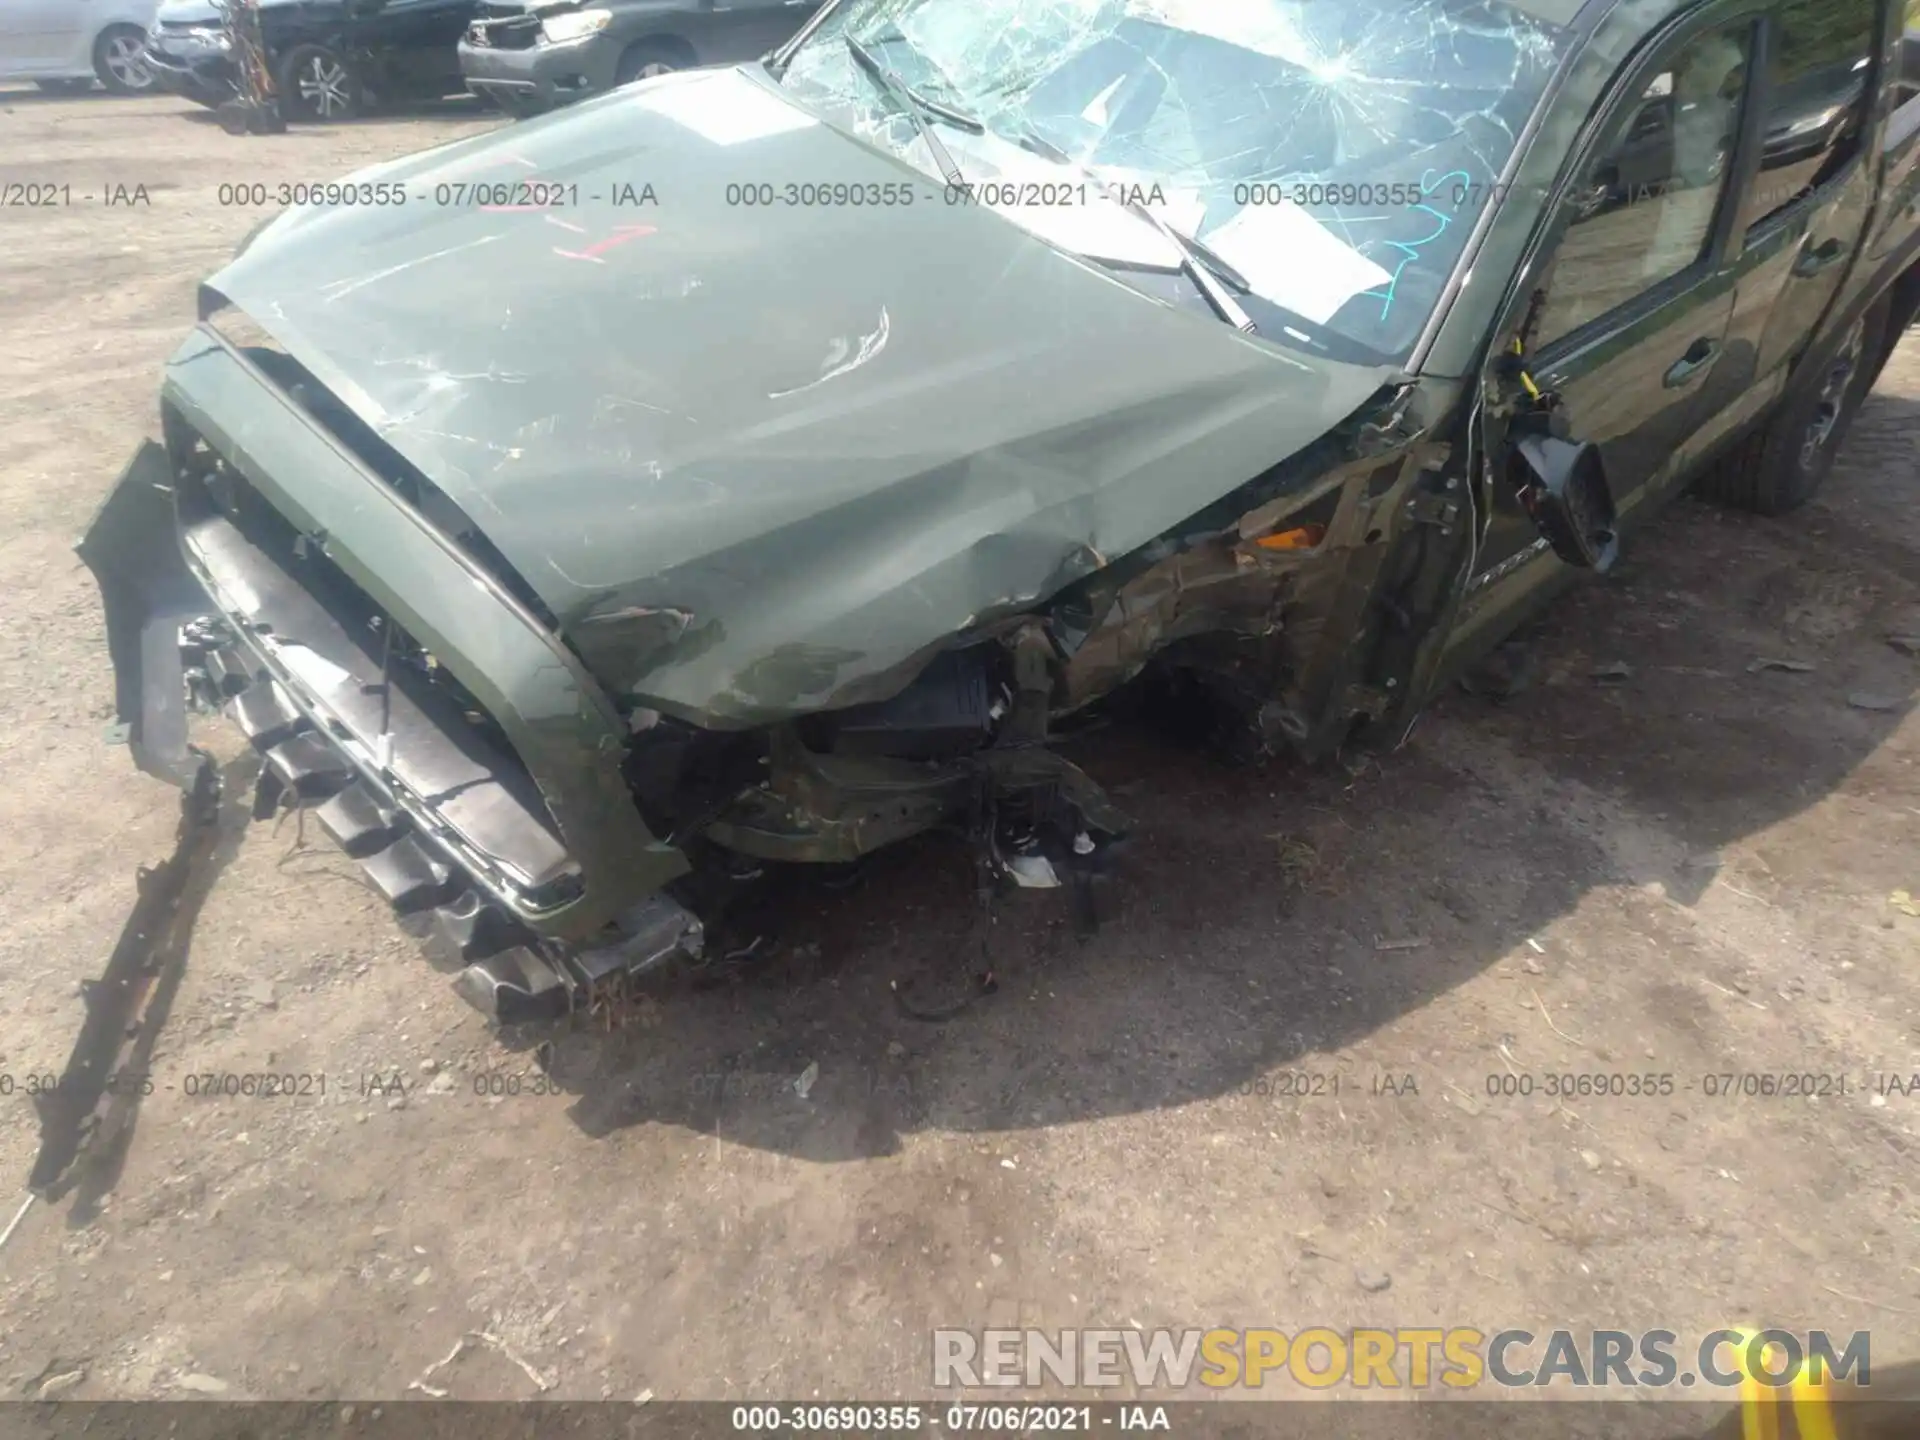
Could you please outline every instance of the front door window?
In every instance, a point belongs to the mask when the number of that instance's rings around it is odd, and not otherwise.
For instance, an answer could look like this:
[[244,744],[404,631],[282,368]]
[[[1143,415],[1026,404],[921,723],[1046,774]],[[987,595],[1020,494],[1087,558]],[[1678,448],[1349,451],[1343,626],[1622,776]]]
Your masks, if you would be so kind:
[[1726,188],[1746,85],[1752,28],[1744,23],[1695,38],[1649,81],[1610,146],[1592,163],[1568,201],[1574,211],[1564,235],[1532,344],[1541,349],[1684,274],[1703,258],[1711,242],[1715,216]]

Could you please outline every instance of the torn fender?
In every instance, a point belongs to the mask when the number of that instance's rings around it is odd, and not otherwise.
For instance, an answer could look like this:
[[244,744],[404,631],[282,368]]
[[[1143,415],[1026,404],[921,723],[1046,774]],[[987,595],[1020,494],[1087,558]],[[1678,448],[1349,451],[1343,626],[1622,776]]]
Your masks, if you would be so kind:
[[191,790],[205,761],[188,746],[184,670],[180,644],[182,626],[210,610],[206,595],[188,568],[175,537],[171,468],[164,448],[151,440],[143,442],[95,515],[75,550],[93,575],[102,596],[110,655],[114,670],[117,721],[140,770]]

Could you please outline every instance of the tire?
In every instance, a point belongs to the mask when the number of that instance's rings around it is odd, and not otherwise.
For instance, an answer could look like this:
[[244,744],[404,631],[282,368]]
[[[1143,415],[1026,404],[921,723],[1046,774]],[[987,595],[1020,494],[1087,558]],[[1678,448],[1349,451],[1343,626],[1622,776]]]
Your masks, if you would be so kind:
[[331,47],[314,44],[295,45],[282,60],[275,76],[281,111],[289,121],[333,123],[357,118],[363,108],[362,89],[347,60]]
[[118,95],[134,95],[152,93],[156,82],[144,63],[145,33],[137,26],[118,24],[108,26],[95,40],[92,59],[96,76],[109,92]]
[[697,58],[689,47],[680,42],[668,40],[638,41],[623,53],[616,69],[614,84],[618,86],[691,67],[697,63]]
[[94,83],[92,79],[69,78],[52,80],[39,80],[34,82],[38,89],[51,94],[62,95],[81,94],[91,90]]
[[1889,308],[1886,298],[1878,300],[1818,356],[1803,360],[1785,396],[1762,426],[1713,466],[1700,482],[1700,492],[1718,501],[1766,515],[1782,515],[1808,502],[1826,479],[1852,421],[1880,370]]

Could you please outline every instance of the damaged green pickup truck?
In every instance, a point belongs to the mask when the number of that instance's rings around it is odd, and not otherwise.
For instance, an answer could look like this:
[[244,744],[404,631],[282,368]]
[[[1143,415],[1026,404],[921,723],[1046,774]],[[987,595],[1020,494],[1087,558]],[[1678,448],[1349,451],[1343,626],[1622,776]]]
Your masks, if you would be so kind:
[[224,708],[265,757],[256,814],[301,802],[457,965],[460,992],[503,1022],[590,1004],[703,942],[695,877],[764,861],[843,862],[940,825],[966,829],[991,872],[1039,884],[1097,873],[1127,826],[1090,778],[1048,746],[1055,726],[1144,673],[1172,679],[1253,748],[1321,756],[1356,734],[1396,740],[1425,701],[1567,581],[1597,571],[1687,483],[1770,512],[1807,498],[1920,297],[1914,95],[1895,7],[1865,0],[839,0],[758,65],[643,81],[565,112],[377,167],[344,182],[405,203],[299,208],[271,220],[201,292],[200,324],[167,367],[161,421],[80,543],[103,593],[121,717],[140,768],[191,786],[210,762],[188,743],[189,710]]

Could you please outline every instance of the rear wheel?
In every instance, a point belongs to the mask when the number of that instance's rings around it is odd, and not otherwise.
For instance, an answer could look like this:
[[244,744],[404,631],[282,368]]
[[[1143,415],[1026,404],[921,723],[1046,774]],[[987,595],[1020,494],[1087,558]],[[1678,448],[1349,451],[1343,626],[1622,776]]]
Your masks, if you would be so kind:
[[359,115],[362,105],[362,91],[346,59],[330,47],[303,43],[289,52],[282,62],[277,78],[281,110],[291,119],[326,123],[347,120]]
[[1827,477],[1854,416],[1878,375],[1889,307],[1884,298],[1876,302],[1819,355],[1806,360],[1776,410],[1763,426],[1711,469],[1701,480],[1700,489],[1712,498],[1766,515],[1784,514],[1807,502]]
[[688,68],[696,64],[696,58],[690,48],[679,42],[666,40],[639,41],[622,54],[615,76],[615,85],[622,85]]
[[124,95],[147,93],[154,88],[154,79],[145,62],[145,34],[140,28],[130,25],[111,25],[95,41],[93,60],[96,76],[109,92]]

